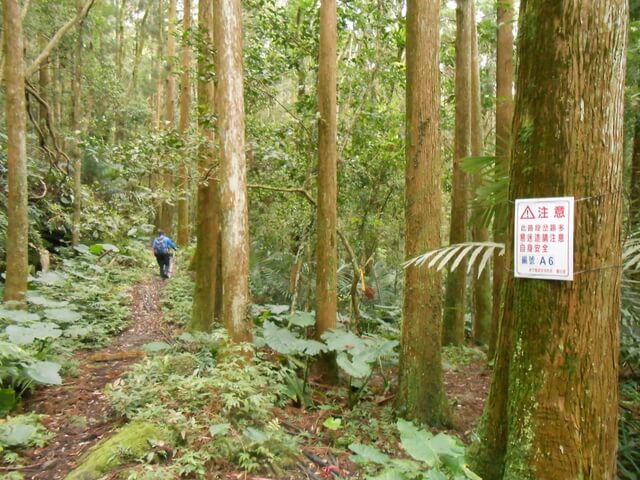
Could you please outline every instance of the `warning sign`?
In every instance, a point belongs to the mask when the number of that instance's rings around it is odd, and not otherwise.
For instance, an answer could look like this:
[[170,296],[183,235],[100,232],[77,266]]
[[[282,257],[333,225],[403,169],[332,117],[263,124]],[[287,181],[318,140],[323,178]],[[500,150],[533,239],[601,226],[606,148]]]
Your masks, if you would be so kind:
[[574,219],[574,197],[556,197],[554,198],[519,199],[515,203],[514,262],[515,277],[573,281],[573,241]]
[[520,219],[529,220],[533,220],[536,218],[533,213],[530,207],[530,206],[527,205],[523,213],[520,218]]

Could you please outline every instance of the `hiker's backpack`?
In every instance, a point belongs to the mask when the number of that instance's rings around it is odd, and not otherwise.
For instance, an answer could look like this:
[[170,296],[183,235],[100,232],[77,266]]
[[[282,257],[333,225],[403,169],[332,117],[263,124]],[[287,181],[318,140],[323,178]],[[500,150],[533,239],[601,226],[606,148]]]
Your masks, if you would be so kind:
[[155,239],[154,240],[152,246],[155,255],[164,255],[168,253],[168,250],[166,242],[164,238],[160,237]]

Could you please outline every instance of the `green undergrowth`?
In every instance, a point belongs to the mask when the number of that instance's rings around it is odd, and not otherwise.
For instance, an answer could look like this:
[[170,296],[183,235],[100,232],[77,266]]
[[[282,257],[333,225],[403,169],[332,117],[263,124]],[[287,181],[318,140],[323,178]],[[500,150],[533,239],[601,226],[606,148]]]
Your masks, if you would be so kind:
[[134,367],[121,379],[108,388],[106,393],[114,409],[129,420],[171,425],[180,440],[171,453],[172,461],[162,468],[169,475],[193,475],[198,478],[204,478],[205,473],[232,464],[248,472],[267,470],[278,472],[293,460],[297,447],[297,438],[286,433],[273,413],[274,407],[282,405],[286,401],[284,377],[287,373],[276,365],[260,361],[253,356],[253,347],[230,345],[223,330],[218,330],[210,334],[183,334],[170,349],[149,358]]
[[[445,433],[436,435],[397,419],[392,404],[391,370],[397,363],[397,341],[372,333],[360,337],[345,330],[337,330],[319,342],[309,337],[314,314],[304,311],[291,316],[284,305],[262,305],[251,308],[254,325],[255,345],[230,345],[224,329],[218,328],[210,333],[184,333],[171,344],[158,344],[153,353],[106,389],[113,409],[130,421],[169,425],[178,440],[158,454],[148,453],[131,459],[133,465],[119,476],[128,480],[148,480],[164,478],[223,478],[230,471],[244,471],[281,479],[299,461],[305,462],[302,451],[322,448],[330,458],[339,458],[341,465],[350,464],[352,478],[433,479],[476,479],[466,467],[464,447],[458,439]],[[165,284],[162,303],[163,319],[183,326],[190,316],[193,284],[189,273],[181,269]],[[340,385],[332,387],[316,385],[309,378],[309,367],[316,353],[329,350],[336,351],[342,373]],[[429,439],[423,450],[414,446],[409,438]],[[471,352],[462,352],[457,355],[475,361]],[[187,253],[182,253],[181,264],[186,261]],[[361,466],[345,461],[350,457]]]
[[[120,247],[110,244],[80,245],[72,249],[62,249],[55,259],[56,268],[47,272],[41,272],[30,278],[25,303],[7,302],[0,304],[0,418],[15,410],[21,399],[39,385],[61,385],[63,376],[73,376],[77,367],[70,354],[77,349],[96,348],[105,345],[109,338],[124,329],[129,320],[129,288],[147,272],[151,258],[143,242],[130,239]],[[16,450],[30,445],[30,437],[19,444],[5,444],[0,437],[0,448]],[[37,437],[37,430],[33,430],[33,422],[25,420],[21,432]]]
[[42,425],[41,421],[43,416],[33,413],[10,416],[0,420],[0,455],[4,464],[8,465],[19,464],[21,459],[16,450],[24,448],[44,446],[53,435]]
[[192,299],[194,287],[194,282],[191,275],[184,266],[188,264],[191,253],[191,251],[180,251],[173,261],[177,261],[181,267],[173,277],[165,284],[162,295],[161,302],[164,320],[169,323],[181,326],[185,326],[191,317]]
[[636,381],[629,380],[622,383],[620,390],[621,395],[620,404],[620,408],[618,446],[617,459],[618,457],[618,468],[617,477],[621,480],[637,480],[640,476],[640,389]]
[[443,368],[449,370],[455,370],[463,366],[478,362],[486,362],[486,354],[479,349],[462,345],[463,346],[446,346],[442,347],[442,358]]

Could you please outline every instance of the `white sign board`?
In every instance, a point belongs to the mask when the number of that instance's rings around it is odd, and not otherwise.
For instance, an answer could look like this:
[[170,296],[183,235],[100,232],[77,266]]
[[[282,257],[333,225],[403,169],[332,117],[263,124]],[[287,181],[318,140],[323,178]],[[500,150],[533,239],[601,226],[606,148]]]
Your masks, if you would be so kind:
[[556,197],[547,198],[519,199],[515,201],[514,263],[515,277],[573,281],[574,197]]

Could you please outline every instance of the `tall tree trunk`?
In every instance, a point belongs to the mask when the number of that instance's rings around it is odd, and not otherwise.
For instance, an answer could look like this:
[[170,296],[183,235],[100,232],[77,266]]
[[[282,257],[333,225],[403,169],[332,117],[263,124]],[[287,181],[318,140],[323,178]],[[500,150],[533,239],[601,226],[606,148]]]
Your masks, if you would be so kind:
[[220,215],[218,185],[212,176],[216,166],[215,127],[213,118],[215,114],[215,87],[210,66],[214,53],[213,0],[199,0],[199,27],[203,40],[203,49],[198,56],[198,123],[200,131],[207,142],[200,155],[196,229],[197,237],[195,271],[196,275],[192,317],[189,328],[193,330],[210,331],[217,315],[217,309],[222,299],[218,292],[220,281],[218,266],[221,260],[220,249]]
[[[165,18],[164,14],[165,8],[164,0],[158,0],[158,39],[157,64],[157,77],[156,110],[155,114],[156,122],[156,130],[162,128],[162,115],[165,97],[164,92],[165,75],[164,54],[164,22]],[[155,213],[154,224],[159,230],[162,226],[162,218],[163,202],[160,197],[155,199]],[[162,188],[163,176],[160,172],[152,175],[152,180],[154,187],[154,192]]]
[[[320,0],[320,52],[318,77],[319,129],[317,237],[316,310],[316,334],[319,338],[324,332],[336,327],[337,307],[337,147],[337,109],[336,105],[337,89],[336,77],[337,73],[337,23],[336,0]],[[318,373],[326,383],[337,383],[338,373],[335,355],[327,354],[320,358],[316,367]]]
[[[521,1],[518,70],[515,107],[510,199],[575,195],[576,199],[574,259],[576,273],[572,282],[508,278],[505,309],[498,340],[494,375],[475,462],[483,479],[537,479],[598,480],[615,478],[617,433],[620,288],[623,150],[623,104],[627,5],[624,0],[558,1]],[[513,264],[513,225],[510,226],[507,264]]]
[[[166,71],[166,89],[165,104],[166,108],[165,119],[167,128],[174,128],[175,116],[175,106],[174,102],[175,92],[175,79],[173,73],[173,64],[176,53],[175,35],[176,27],[176,0],[169,0],[169,7],[168,28],[167,39],[167,58]],[[174,208],[173,203],[169,200],[165,200],[162,206],[160,224],[161,228],[167,235],[171,235],[173,228],[173,212]],[[170,169],[165,169],[163,177],[163,186],[165,191],[165,195],[173,195],[173,176]]]
[[[407,117],[405,183],[405,258],[409,259],[439,246],[442,209],[440,146],[439,20],[440,0],[409,0],[407,4],[407,88],[406,105]],[[442,295],[442,281],[440,273],[425,267],[411,266],[405,270],[405,283],[397,407],[404,417],[433,425],[447,423],[447,402],[443,386],[441,361]]]
[[[82,100],[81,95],[82,39],[82,31],[83,21],[78,22],[74,60],[72,90],[73,94],[72,103],[72,129],[76,137],[79,137],[81,126],[81,104]],[[79,145],[79,138],[76,138],[74,149],[74,173],[73,180],[74,197],[72,227],[72,243],[74,246],[80,244],[80,231],[82,200],[82,152]],[[82,0],[76,0],[76,6],[77,12],[82,11]]]
[[[177,241],[179,246],[186,246],[189,242],[189,192],[190,188],[189,175],[190,170],[184,160],[180,163],[179,173],[178,186],[178,228]],[[189,127],[189,111],[191,102],[190,87],[191,48],[187,39],[183,36],[183,43],[181,53],[181,66],[182,70],[181,74],[180,95],[180,120],[179,129],[182,135],[185,135]],[[191,0],[183,0],[184,17],[183,22],[183,29],[184,35],[187,35],[191,27]]]
[[122,78],[124,58],[124,21],[126,4],[126,0],[121,0],[117,8],[116,29],[116,70],[118,78]]
[[131,78],[128,90],[128,95],[131,96],[137,87],[138,72],[142,57],[142,52],[143,54],[146,35],[146,24],[149,14],[150,6],[142,4],[144,8],[144,13],[136,33],[136,40],[135,45],[134,60],[131,73]]
[[8,185],[7,208],[8,221],[6,253],[6,280],[4,294],[4,301],[16,300],[22,301],[27,290],[28,261],[28,200],[26,142],[26,116],[24,67],[23,52],[24,48],[20,6],[18,0],[3,0],[3,15],[5,62],[5,105],[7,132],[7,151]]
[[[501,0],[497,5],[497,20],[496,81],[495,150],[496,162],[495,174],[498,179],[508,173],[509,167],[511,136],[511,126],[513,115],[513,0]],[[504,298],[505,256],[494,255],[492,313],[491,330],[488,356],[491,360],[494,357]],[[508,220],[508,205],[496,205],[493,233],[495,242],[505,243]]]
[[[470,129],[471,155],[475,157],[483,156],[483,143],[480,76],[477,29],[475,19],[475,9],[472,2],[471,9],[471,17],[472,21],[471,32],[471,121]],[[491,277],[488,267],[478,276],[478,263],[474,266],[473,287],[474,309],[472,334],[474,342],[479,345],[489,345],[491,323]],[[472,237],[474,242],[485,242],[489,240],[489,229],[481,224],[479,219],[481,207],[475,209],[477,214],[472,229]],[[479,174],[473,177],[474,191],[483,185],[483,176]]]
[[[467,223],[468,187],[467,176],[461,167],[461,160],[470,155],[470,107],[471,99],[470,88],[471,56],[472,0],[457,0],[456,19],[456,64],[455,87],[455,126],[452,199],[450,237],[450,244],[462,243],[467,241]],[[466,262],[463,262],[456,270],[448,273],[446,288],[443,330],[443,345],[462,345],[464,341]]]
[[224,323],[232,339],[237,342],[252,340],[252,330],[251,323],[246,317],[249,300],[249,237],[246,168],[242,41],[242,12],[240,0],[216,0],[217,7],[214,17],[215,44],[217,48],[216,62],[218,79],[217,92],[221,163],[220,186],[220,199],[222,215],[222,248],[223,315]]
[[[39,69],[39,94],[46,102],[49,96],[48,91],[50,81],[49,66],[50,61],[48,60],[42,63]],[[40,128],[44,130],[46,128],[47,108],[42,104],[40,104],[38,117]],[[46,38],[43,33],[39,33],[39,47],[41,51],[48,44]]]
[[[63,70],[64,66],[60,55],[57,55],[56,67],[54,79],[55,77],[54,100],[54,119],[58,124],[62,125],[64,116],[63,105],[63,100],[65,91],[65,87],[63,79]],[[64,139],[61,139],[61,143],[64,144]]]

